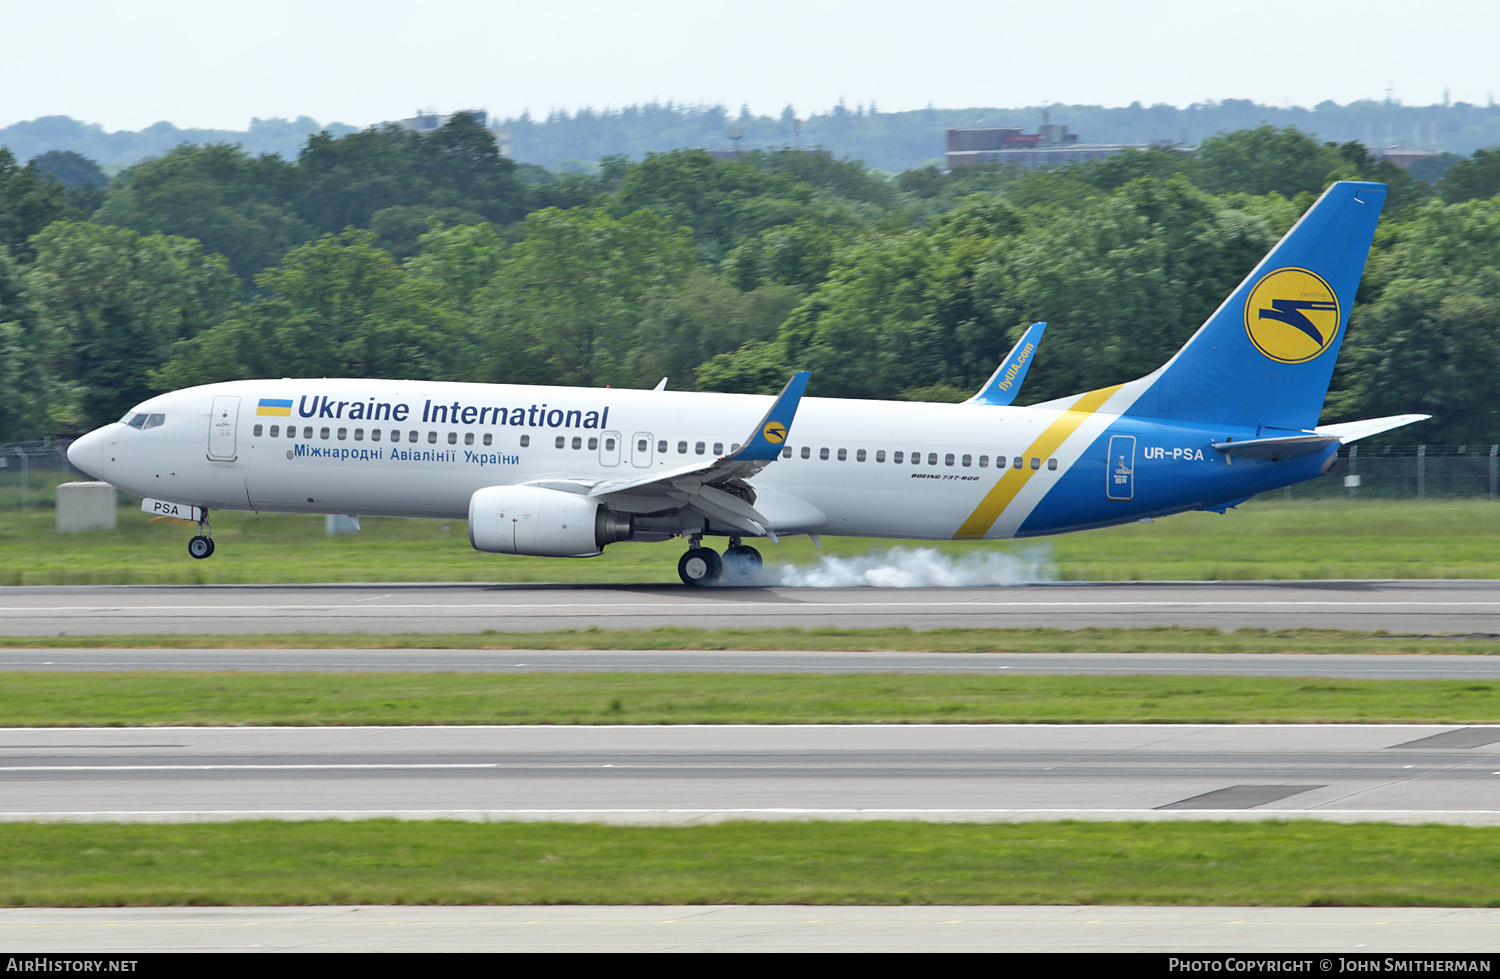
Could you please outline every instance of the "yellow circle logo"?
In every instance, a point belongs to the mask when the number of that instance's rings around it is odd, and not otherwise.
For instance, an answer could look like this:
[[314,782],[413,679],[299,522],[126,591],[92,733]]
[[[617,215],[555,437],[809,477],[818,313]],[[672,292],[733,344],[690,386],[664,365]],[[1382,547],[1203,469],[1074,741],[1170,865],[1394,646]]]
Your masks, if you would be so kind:
[[1249,338],[1264,355],[1278,362],[1292,364],[1309,361],[1325,351],[1337,336],[1340,322],[1340,310],[1337,296],[1327,282],[1314,273],[1300,268],[1282,268],[1265,275],[1252,289],[1245,306],[1245,321]]
[[763,428],[762,434],[768,441],[774,444],[779,444],[783,442],[787,434],[787,427],[781,423],[776,421],[768,422]]

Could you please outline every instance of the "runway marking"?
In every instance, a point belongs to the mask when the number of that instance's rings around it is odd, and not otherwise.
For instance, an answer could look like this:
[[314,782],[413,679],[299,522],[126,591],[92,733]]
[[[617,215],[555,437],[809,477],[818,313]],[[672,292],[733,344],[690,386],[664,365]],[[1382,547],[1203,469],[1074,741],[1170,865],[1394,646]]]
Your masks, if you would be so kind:
[[233,764],[157,765],[102,765],[6,766],[0,767],[0,773],[35,772],[95,772],[128,771],[281,770],[373,770],[490,769],[516,766],[503,763],[426,763],[352,764]]

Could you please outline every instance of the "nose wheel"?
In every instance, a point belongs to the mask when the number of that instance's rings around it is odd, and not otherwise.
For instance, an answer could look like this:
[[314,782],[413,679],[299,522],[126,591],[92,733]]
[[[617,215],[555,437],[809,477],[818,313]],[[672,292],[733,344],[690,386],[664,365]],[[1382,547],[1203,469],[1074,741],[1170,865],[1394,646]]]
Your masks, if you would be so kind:
[[188,552],[192,558],[201,560],[212,556],[215,550],[215,545],[211,535],[211,528],[208,521],[208,510],[204,508],[202,517],[198,522],[199,533],[191,538],[188,545]]

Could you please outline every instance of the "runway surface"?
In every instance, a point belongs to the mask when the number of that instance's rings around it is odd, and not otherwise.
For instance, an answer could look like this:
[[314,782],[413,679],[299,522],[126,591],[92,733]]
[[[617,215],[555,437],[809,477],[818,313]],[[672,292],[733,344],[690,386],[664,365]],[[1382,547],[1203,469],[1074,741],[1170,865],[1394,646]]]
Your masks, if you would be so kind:
[[260,649],[179,649],[40,648],[0,650],[0,671],[97,671],[158,670],[301,672],[569,672],[834,673],[934,673],[980,675],[1172,675],[1309,676],[1348,679],[1429,679],[1500,680],[1500,656],[1454,655],[1103,653],[941,653],[820,651],[651,650]]
[[995,587],[898,589],[860,588],[695,588],[659,586],[413,585],[12,587],[0,589],[0,635],[318,632],[409,633],[683,626],[717,628],[768,626],[871,628],[1184,626],[1219,628],[1313,628],[1500,635],[1500,581],[1405,581],[1082,583]]
[[974,821],[1068,818],[1312,818],[1500,825],[1500,726],[1338,725],[933,725],[546,727],[0,729],[0,818],[171,821],[238,818],[353,818],[377,815],[411,818],[522,819],[678,824],[727,819],[890,818]]
[[[1311,973],[1325,954],[1389,952],[1493,955],[1500,950],[1500,909],[1388,908],[1051,907],[973,907],[695,906],[687,907],[344,907],[0,909],[0,952],[96,951],[120,954],[166,951],[694,952],[699,951],[772,952],[929,951],[1054,952],[1064,951],[1304,953]],[[1327,972],[1343,971],[1335,956]]]

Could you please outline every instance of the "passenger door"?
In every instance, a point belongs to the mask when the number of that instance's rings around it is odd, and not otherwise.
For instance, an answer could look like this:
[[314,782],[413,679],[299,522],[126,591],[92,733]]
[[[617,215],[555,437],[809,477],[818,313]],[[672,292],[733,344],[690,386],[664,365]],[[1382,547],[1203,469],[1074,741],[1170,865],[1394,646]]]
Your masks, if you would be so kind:
[[237,425],[240,397],[223,395],[214,397],[210,416],[207,458],[216,461],[234,461],[237,457]]

